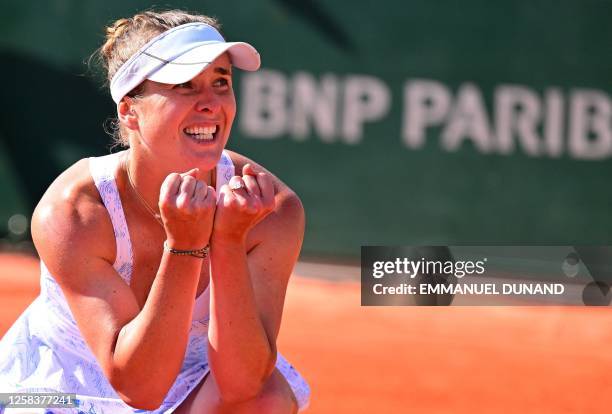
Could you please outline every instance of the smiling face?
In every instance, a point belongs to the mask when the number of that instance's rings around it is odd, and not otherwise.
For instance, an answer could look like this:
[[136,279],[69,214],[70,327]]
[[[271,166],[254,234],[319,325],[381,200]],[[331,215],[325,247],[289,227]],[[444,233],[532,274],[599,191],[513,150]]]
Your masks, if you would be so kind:
[[143,90],[137,99],[128,98],[133,116],[133,123],[127,127],[133,131],[130,135],[130,145],[133,149],[146,152],[148,157],[154,158],[171,171],[181,171],[196,167],[205,170],[209,170],[215,167],[227,142],[236,111],[236,104],[232,86],[231,63],[228,54],[223,54],[192,80],[178,85],[163,84],[147,80],[143,85]]

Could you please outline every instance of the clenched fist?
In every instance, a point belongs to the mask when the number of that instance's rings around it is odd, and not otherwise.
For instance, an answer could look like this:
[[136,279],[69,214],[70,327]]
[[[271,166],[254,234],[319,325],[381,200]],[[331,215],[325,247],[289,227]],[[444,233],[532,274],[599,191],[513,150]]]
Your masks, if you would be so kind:
[[173,173],[167,176],[160,188],[159,207],[167,238],[168,245],[174,249],[189,250],[199,249],[208,245],[212,230],[216,205],[216,194],[214,188],[209,186],[204,182],[196,179],[198,170],[197,168],[181,174]]
[[213,237],[240,241],[244,241],[249,230],[271,212],[275,209],[275,197],[272,177],[267,173],[255,171],[251,164],[247,164],[243,167],[242,176],[233,176],[228,184],[221,187],[214,222]]

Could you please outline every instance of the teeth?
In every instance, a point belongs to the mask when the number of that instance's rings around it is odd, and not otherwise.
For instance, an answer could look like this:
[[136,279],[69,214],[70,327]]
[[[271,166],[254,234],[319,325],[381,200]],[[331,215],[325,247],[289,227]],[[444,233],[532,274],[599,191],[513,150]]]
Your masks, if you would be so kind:
[[213,139],[213,135],[211,134],[190,134],[192,137],[198,140],[211,140]]
[[216,126],[211,126],[209,127],[193,127],[185,128],[185,132],[188,134],[193,135],[208,135],[212,134],[216,132],[217,128]]

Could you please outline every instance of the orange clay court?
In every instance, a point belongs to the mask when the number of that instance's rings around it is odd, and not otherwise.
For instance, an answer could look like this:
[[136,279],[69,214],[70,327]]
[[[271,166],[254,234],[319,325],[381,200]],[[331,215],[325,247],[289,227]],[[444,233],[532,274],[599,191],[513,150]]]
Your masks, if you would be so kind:
[[[366,308],[360,306],[359,284],[352,281],[331,282],[295,274],[290,283],[278,347],[309,381],[313,392],[309,414],[407,413],[610,413],[612,406],[608,398],[612,390],[612,313],[609,308],[563,307],[394,307]],[[1,254],[0,260],[0,335],[5,332],[38,293],[38,261],[28,256]]]

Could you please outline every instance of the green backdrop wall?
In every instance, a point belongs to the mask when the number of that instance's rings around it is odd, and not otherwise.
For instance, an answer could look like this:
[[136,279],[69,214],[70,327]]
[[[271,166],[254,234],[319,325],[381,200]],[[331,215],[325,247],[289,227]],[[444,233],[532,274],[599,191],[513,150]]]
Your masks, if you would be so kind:
[[[608,183],[612,175],[612,103],[609,92],[612,69],[612,1],[490,1],[321,1],[264,0],[247,2],[175,1],[163,6],[184,8],[220,17],[227,39],[251,41],[262,53],[262,71],[238,75],[234,82],[240,110],[228,146],[264,164],[294,188],[306,206],[308,221],[304,252],[312,255],[357,256],[361,244],[520,244],[606,244],[612,241],[612,192]],[[83,62],[101,44],[104,24],[151,6],[143,1],[58,0],[42,2],[4,1],[0,32],[0,72],[2,76],[0,123],[0,231],[7,233],[7,219],[18,212],[28,217],[43,191],[60,171],[80,158],[109,152],[109,141],[101,125],[115,111],[106,89]]]

